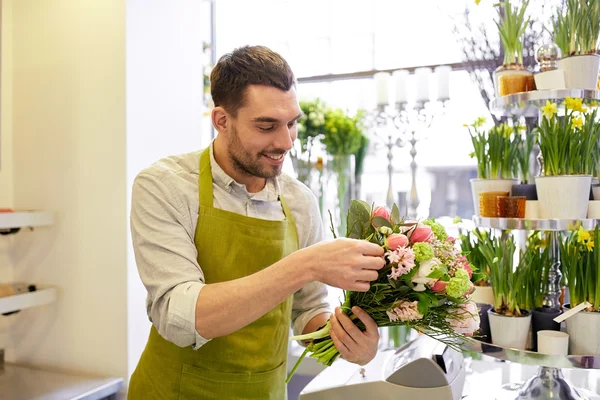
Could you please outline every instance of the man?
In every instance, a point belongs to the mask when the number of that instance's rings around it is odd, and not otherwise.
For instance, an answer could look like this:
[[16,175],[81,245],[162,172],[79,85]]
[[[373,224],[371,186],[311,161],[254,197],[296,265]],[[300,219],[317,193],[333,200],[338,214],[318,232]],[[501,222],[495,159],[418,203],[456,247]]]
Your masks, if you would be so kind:
[[326,284],[349,290],[366,291],[384,264],[382,249],[375,244],[343,238],[322,243],[323,229],[317,201],[308,188],[281,172],[285,156],[296,138],[296,124],[301,115],[296,95],[294,75],[284,59],[266,47],[242,47],[220,58],[211,75],[211,90],[215,106],[212,112],[212,122],[219,135],[206,150],[161,160],[139,174],[133,186],[131,225],[134,248],[140,276],[148,291],[147,312],[153,324],[149,340],[130,382],[128,399],[262,399],[284,399],[288,334],[291,321],[296,333],[309,333],[324,325],[331,315],[333,342],[345,360],[364,365],[374,357],[379,337],[376,324],[365,312],[357,308],[352,310],[368,329],[362,333],[340,309],[330,315],[326,301]]

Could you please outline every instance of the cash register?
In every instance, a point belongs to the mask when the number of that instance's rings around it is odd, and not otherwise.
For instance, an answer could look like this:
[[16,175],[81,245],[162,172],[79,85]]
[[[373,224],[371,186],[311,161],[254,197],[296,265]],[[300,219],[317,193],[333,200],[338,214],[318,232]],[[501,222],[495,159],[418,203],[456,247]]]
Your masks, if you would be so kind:
[[372,361],[363,367],[339,359],[330,367],[325,369],[310,382],[300,394],[299,400],[360,400],[367,399],[390,400],[459,400],[462,396],[466,373],[462,354],[434,339],[422,335],[413,341],[396,350],[380,351]]

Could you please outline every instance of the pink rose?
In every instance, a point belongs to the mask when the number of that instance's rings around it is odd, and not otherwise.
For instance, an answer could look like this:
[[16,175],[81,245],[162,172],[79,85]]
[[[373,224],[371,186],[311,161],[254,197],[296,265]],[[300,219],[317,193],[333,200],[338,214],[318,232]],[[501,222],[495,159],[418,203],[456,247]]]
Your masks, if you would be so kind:
[[385,240],[385,244],[387,248],[393,251],[399,248],[400,247],[405,247],[408,245],[409,241],[406,235],[402,234],[390,234]]
[[469,277],[471,280],[473,273],[471,266],[467,263],[466,262],[463,266],[463,267],[467,272],[469,275]]
[[448,236],[447,241],[450,243],[454,244],[456,240],[454,237],[449,237]]
[[382,206],[378,206],[374,208],[372,215],[372,217],[378,216],[383,218],[388,221],[389,221],[390,217],[390,213],[388,209],[386,207]]
[[445,281],[438,280],[431,288],[432,291],[436,293],[444,293],[448,284],[448,282],[443,282]]
[[466,294],[464,295],[467,296],[473,293],[475,289],[475,287],[471,281],[470,284],[470,288]]
[[410,238],[411,243],[424,242],[429,242],[434,237],[432,230],[429,226],[420,224],[412,231]]

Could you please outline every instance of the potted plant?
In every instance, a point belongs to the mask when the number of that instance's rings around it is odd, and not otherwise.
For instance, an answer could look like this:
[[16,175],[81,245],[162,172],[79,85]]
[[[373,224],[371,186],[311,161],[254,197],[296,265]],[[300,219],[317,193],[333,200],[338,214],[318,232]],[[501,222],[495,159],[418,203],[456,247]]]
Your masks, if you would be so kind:
[[561,245],[561,260],[567,279],[570,296],[570,308],[585,302],[591,304],[588,308],[568,318],[566,322],[569,339],[570,353],[576,355],[600,355],[600,245],[600,230],[598,226],[593,231],[587,231],[582,228],[571,233]]
[[303,113],[302,117],[298,122],[297,137],[298,141],[295,144],[290,153],[293,166],[297,175],[297,179],[312,189],[313,177],[313,172],[315,168],[315,163],[312,158],[317,155],[315,150],[318,146],[319,140],[324,133],[326,105],[323,101],[317,98],[311,101],[300,101],[300,107]]
[[474,151],[470,154],[477,159],[477,169],[478,177],[470,180],[471,184],[473,200],[476,215],[481,215],[480,208],[479,194],[485,192],[506,192],[510,193],[512,186],[518,183],[518,180],[514,178],[515,172],[515,161],[517,154],[517,149],[512,146],[512,138],[515,134],[514,129],[505,123],[493,127],[487,132],[482,128],[485,123],[485,118],[481,117],[470,125],[465,125],[468,129],[470,134]]
[[530,161],[532,156],[533,148],[537,140],[537,133],[534,129],[529,129],[525,126],[519,126],[518,130],[519,132],[514,135],[512,146],[517,149],[516,155],[519,179],[520,179],[520,183],[512,186],[511,196],[522,196],[526,197],[526,200],[538,200],[537,196],[536,187],[530,169]]
[[492,343],[499,346],[518,349],[525,349],[531,323],[531,313],[525,309],[526,289],[526,281],[519,272],[514,270],[514,256],[516,249],[516,244],[513,236],[509,235],[501,241],[499,237],[483,236],[478,232],[474,232],[478,240],[478,247],[488,263],[490,271],[489,277],[494,297],[494,308],[488,311],[492,339]]
[[525,13],[528,6],[529,0],[524,1],[520,7],[512,5],[510,0],[505,0],[497,3],[499,20],[500,21],[496,22],[504,50],[504,63],[494,73],[494,83],[497,96],[504,96],[516,93],[534,90],[534,79],[532,73],[523,66],[523,47],[522,38],[530,18],[525,18]]
[[564,72],[566,89],[596,89],[598,84],[598,74],[600,67],[600,56],[596,54],[600,30],[600,4],[595,0],[567,0],[565,10],[557,14],[553,22],[554,38],[564,57],[558,61],[558,67]]
[[543,176],[539,176],[535,178],[537,192],[539,200],[539,213],[541,218],[577,218],[582,219],[586,218],[591,184],[591,175],[595,172],[598,147],[598,140],[600,136],[600,125],[596,122],[597,110],[589,111],[582,103],[582,99],[568,98],[565,101],[565,115],[559,118],[557,105],[549,101],[542,109],[543,113],[542,121],[538,127]]
[[330,179],[329,184],[335,182],[333,185],[337,194],[337,199],[336,206],[337,210],[336,217],[337,226],[340,232],[346,232],[346,217],[349,207],[355,173],[354,154],[360,149],[363,144],[363,114],[358,113],[354,116],[349,115],[341,109],[328,109],[325,114],[324,133],[322,140],[325,150],[329,157],[327,164],[328,171],[330,172]]

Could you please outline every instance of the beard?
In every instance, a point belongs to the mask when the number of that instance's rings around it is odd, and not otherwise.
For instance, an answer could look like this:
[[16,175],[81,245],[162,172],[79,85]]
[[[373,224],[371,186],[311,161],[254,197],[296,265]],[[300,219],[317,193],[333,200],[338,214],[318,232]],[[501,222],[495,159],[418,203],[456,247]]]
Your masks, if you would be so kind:
[[269,165],[265,163],[263,154],[286,154],[285,150],[279,149],[271,150],[254,154],[244,147],[238,135],[237,130],[233,126],[228,142],[228,153],[234,167],[237,171],[246,175],[267,179],[273,178],[279,176],[282,171],[282,165]]

